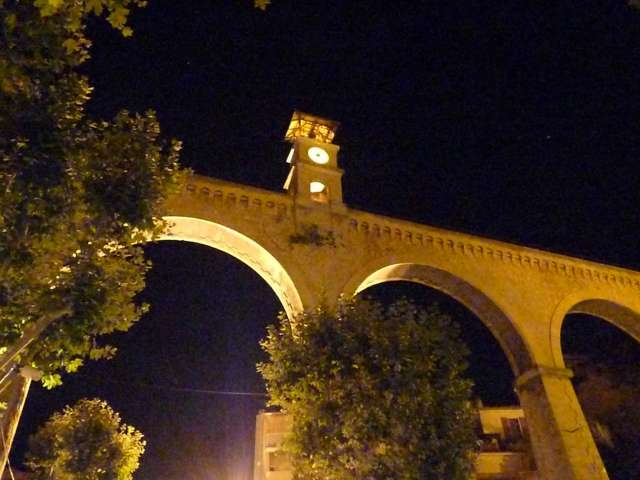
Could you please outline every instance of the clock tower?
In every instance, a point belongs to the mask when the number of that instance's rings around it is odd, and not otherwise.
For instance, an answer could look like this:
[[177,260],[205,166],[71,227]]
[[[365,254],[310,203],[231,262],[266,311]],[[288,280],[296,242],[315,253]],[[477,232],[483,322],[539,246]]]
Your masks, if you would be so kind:
[[292,147],[288,156],[287,161],[291,166],[284,188],[294,197],[297,203],[308,206],[326,206],[335,209],[343,209],[341,179],[344,171],[338,167],[337,160],[339,146],[332,143],[339,124],[334,121],[315,116],[295,110],[284,139],[291,143]]

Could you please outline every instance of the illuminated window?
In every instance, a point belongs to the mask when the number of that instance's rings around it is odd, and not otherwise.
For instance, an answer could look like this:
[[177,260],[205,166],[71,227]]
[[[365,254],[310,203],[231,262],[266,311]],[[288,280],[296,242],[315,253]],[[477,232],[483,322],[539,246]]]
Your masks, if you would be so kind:
[[310,183],[310,193],[314,194],[315,193],[321,193],[326,190],[326,186],[322,183],[317,181],[314,181]]
[[321,182],[317,181],[311,181],[309,188],[311,199],[316,202],[323,203],[328,203],[328,190],[325,184]]

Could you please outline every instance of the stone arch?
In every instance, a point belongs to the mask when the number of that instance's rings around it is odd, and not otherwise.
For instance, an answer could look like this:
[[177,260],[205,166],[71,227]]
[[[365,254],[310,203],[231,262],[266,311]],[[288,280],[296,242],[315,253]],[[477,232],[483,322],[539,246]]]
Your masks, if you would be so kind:
[[408,263],[399,263],[382,267],[362,279],[354,281],[347,286],[346,293],[352,293],[356,294],[371,286],[390,281],[407,281],[422,284],[428,287],[433,288],[455,299],[480,318],[496,339],[504,352],[516,377],[529,370],[534,364],[528,349],[523,338],[511,320],[488,296],[466,281],[448,272],[428,265]]
[[281,263],[263,247],[255,241],[240,232],[213,222],[192,217],[182,216],[168,216],[164,217],[168,224],[166,231],[158,240],[166,240],[187,241],[202,244],[225,252],[236,258],[251,268],[266,281],[273,290],[280,301],[287,315],[291,318],[303,310],[303,303],[296,287],[292,279]]
[[615,326],[640,343],[640,313],[631,308],[619,302],[604,298],[592,297],[586,297],[582,295],[571,295],[563,300],[555,310],[550,327],[550,341],[555,364],[559,367],[565,367],[564,357],[561,346],[561,330],[567,314],[585,314],[597,317]]

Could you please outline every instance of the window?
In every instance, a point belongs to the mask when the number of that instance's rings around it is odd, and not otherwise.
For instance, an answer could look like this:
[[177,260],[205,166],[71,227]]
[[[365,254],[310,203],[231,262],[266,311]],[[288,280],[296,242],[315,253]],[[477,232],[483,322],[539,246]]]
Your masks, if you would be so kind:
[[321,182],[317,181],[312,181],[309,186],[310,196],[313,201],[321,203],[328,203],[329,199],[328,194],[328,190],[325,184]]

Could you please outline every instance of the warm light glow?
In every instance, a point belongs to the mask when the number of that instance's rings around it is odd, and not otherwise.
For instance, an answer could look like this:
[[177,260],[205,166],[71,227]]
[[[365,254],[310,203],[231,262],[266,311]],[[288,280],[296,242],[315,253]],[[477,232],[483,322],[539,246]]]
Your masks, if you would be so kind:
[[285,190],[289,190],[290,186],[293,179],[294,173],[296,168],[295,165],[291,167],[291,168],[288,175],[283,187]]
[[286,163],[291,164],[292,162],[294,152],[294,148],[292,148],[289,153],[286,160]]
[[299,137],[311,138],[323,143],[332,143],[336,131],[340,123],[334,121],[297,111],[294,112],[285,136],[285,140],[292,141]]
[[311,200],[315,202],[327,204],[329,202],[328,189],[324,183],[318,181],[314,181],[309,183],[310,196]]
[[310,193],[314,194],[315,193],[321,193],[325,191],[326,187],[323,183],[316,181],[314,181],[310,183]]
[[315,163],[324,165],[324,164],[328,163],[329,159],[329,155],[327,151],[319,147],[310,147],[307,153],[308,157]]

